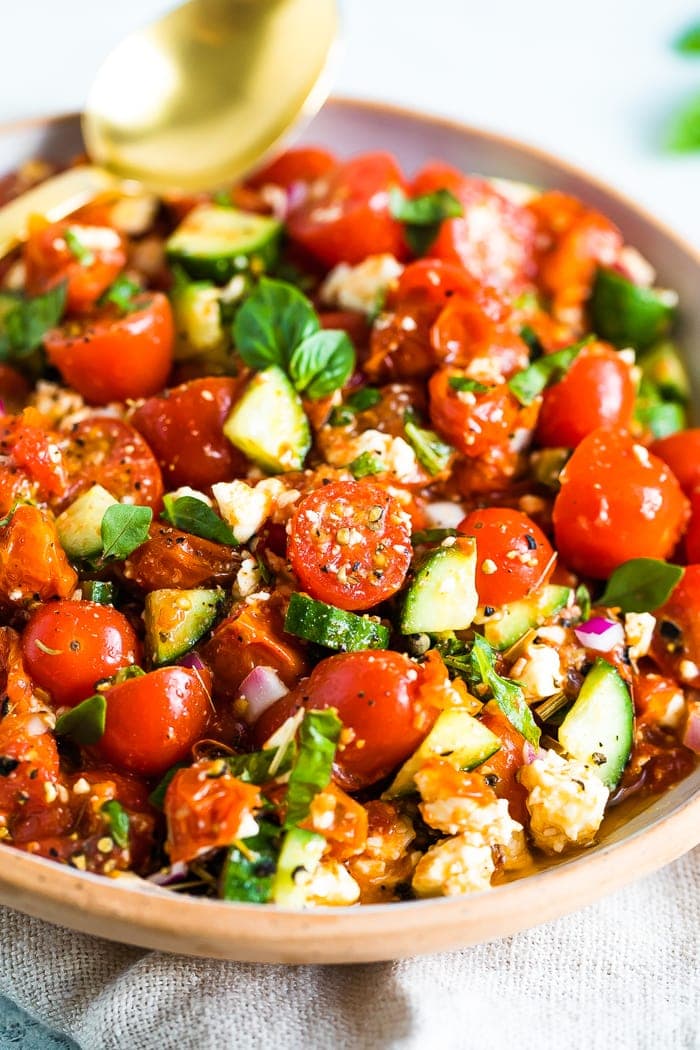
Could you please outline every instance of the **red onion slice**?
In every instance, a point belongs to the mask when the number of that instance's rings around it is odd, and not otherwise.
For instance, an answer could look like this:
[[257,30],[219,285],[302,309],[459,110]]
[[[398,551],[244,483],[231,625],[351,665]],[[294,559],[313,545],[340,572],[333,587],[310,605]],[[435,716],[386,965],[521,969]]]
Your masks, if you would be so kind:
[[188,876],[188,864],[182,861],[178,861],[173,864],[169,868],[163,869],[147,877],[147,881],[159,886],[168,886],[183,881]]
[[623,626],[619,622],[608,620],[602,617],[594,617],[575,628],[574,632],[579,642],[590,650],[603,653],[609,652],[617,646],[624,644],[625,638]]
[[290,691],[273,668],[266,666],[258,666],[247,675],[240,687],[240,694],[248,703],[247,709],[243,717],[248,724],[252,724],[274,703]]
[[682,741],[685,746],[696,753],[700,755],[700,701],[691,701],[689,705],[689,710],[688,717]]
[[195,652],[190,652],[181,657],[176,661],[177,665],[197,671],[205,670],[206,665],[199,655]]

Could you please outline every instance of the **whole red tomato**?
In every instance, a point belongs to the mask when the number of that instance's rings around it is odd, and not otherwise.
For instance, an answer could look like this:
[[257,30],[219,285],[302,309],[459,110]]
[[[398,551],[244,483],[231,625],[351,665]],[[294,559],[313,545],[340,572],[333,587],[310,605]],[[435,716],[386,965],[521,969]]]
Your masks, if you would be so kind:
[[519,413],[518,403],[506,384],[490,385],[484,389],[485,384],[477,384],[474,390],[459,391],[450,384],[451,377],[461,378],[459,372],[453,369],[443,368],[435,372],[429,382],[430,416],[434,425],[459,451],[470,457],[478,457],[493,447],[506,444],[514,429]]
[[653,442],[649,450],[668,465],[680,484],[686,495],[691,496],[696,489],[700,489],[700,427],[686,429]]

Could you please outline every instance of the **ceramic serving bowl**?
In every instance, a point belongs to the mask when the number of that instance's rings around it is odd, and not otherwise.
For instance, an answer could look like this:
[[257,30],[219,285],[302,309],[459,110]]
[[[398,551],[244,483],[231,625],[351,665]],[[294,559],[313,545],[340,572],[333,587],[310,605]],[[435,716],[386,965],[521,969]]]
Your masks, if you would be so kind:
[[[700,843],[700,769],[620,826],[606,832],[596,846],[528,878],[465,897],[350,908],[292,912],[265,905],[228,903],[177,895],[135,879],[112,880],[83,873],[0,846],[0,901],[28,914],[95,935],[166,951],[247,961],[290,963],[338,963],[385,960],[462,946],[501,937],[572,911],[666,864]],[[465,170],[510,178],[574,193],[612,218],[622,228],[626,239],[654,263],[662,285],[678,290],[683,311],[680,343],[686,350],[697,399],[700,395],[700,256],[673,234],[611,190],[564,163],[524,145],[468,127],[380,105],[335,99],[328,104],[305,133],[305,140],[329,147],[342,155],[380,148],[394,152],[409,173],[429,158],[439,158]],[[33,157],[66,160],[82,149],[77,116],[0,127],[0,174]]]

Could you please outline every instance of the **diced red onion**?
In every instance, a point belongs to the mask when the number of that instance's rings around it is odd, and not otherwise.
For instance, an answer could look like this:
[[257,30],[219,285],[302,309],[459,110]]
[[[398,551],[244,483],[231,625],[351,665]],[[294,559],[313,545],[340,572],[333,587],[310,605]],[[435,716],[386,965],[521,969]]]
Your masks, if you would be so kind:
[[697,754],[700,754],[700,701],[691,701],[689,708],[689,713],[682,741],[685,746]]
[[274,703],[290,691],[273,668],[265,666],[258,666],[247,675],[240,687],[240,694],[248,703],[247,709],[243,717],[248,724],[252,724]]
[[579,642],[587,648],[597,652],[609,652],[617,646],[624,644],[625,637],[623,627],[619,622],[606,619],[602,617],[594,617],[583,624],[575,628],[574,632]]
[[6,413],[6,409],[4,400],[0,398],[0,416],[4,416]]
[[206,666],[200,657],[196,652],[190,652],[179,658],[176,662],[178,665],[183,667],[198,671],[204,670]]
[[155,873],[147,877],[147,881],[159,886],[166,886],[174,884],[184,880],[188,874],[188,865],[182,861],[177,861],[168,868]]
[[545,757],[546,753],[544,749],[535,746],[528,741],[525,741],[522,749],[524,764],[527,765],[531,764],[537,760]]
[[308,195],[308,186],[306,182],[299,180],[291,183],[287,188],[287,206],[289,212],[303,204]]

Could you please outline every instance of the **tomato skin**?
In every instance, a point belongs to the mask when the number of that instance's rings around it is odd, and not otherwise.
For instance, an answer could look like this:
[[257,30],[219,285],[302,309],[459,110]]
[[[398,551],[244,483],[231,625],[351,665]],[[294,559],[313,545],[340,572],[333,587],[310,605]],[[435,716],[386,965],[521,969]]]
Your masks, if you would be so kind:
[[620,358],[619,353],[605,344],[597,343],[582,350],[562,379],[544,391],[536,434],[537,443],[545,447],[575,447],[591,432],[602,426],[617,426],[626,429],[632,422],[636,392],[636,387],[630,367]]
[[390,253],[399,258],[406,256],[402,225],[393,219],[389,211],[389,192],[393,188],[405,189],[405,182],[394,158],[386,152],[364,154],[341,164],[329,173],[319,194],[315,194],[313,186],[309,196],[301,205],[290,212],[287,227],[290,238],[330,268],[340,262],[359,263],[372,254]]
[[687,529],[684,538],[684,543],[687,562],[690,564],[695,563],[700,563],[700,490],[694,492],[691,498],[691,514]]
[[286,151],[247,178],[247,184],[257,190],[268,183],[288,188],[295,183],[312,182],[330,173],[337,164],[336,156],[324,149],[315,147],[297,147]]
[[529,365],[529,349],[521,338],[502,324],[497,324],[482,307],[460,295],[455,295],[441,312],[432,327],[430,334],[430,340],[438,362],[470,369],[470,375],[476,376],[475,370],[481,364],[487,375],[492,375],[495,367],[501,377],[506,379]]
[[524,597],[531,591],[545,584],[551,575],[554,567],[552,546],[540,528],[525,514],[514,509],[493,507],[471,512],[459,525],[459,531],[476,539],[477,555],[476,585],[480,604],[497,607]]
[[160,464],[168,487],[190,486],[199,489],[246,474],[247,458],[224,437],[223,425],[246,382],[243,378],[209,377],[190,381],[167,391],[164,395],[150,398],[132,414],[131,423],[145,438]]
[[682,533],[688,514],[688,504],[677,481],[667,466],[641,446],[625,431],[602,427],[586,437],[575,450],[561,477],[562,485],[554,505],[553,516],[556,544],[566,565],[575,571],[597,578],[607,578],[614,569],[629,559],[640,557],[663,559],[671,554]]
[[417,748],[437,713],[437,708],[429,716],[421,702],[421,669],[402,654],[379,650],[338,654],[324,659],[314,669],[309,678],[267,710],[254,725],[255,740],[260,746],[295,710],[336,708],[343,725],[355,735],[337,751],[335,771],[336,779],[346,790],[356,790],[371,785],[387,775]]
[[468,271],[458,264],[430,257],[410,262],[399,277],[394,297],[398,302],[416,292],[423,294],[439,307],[444,307],[454,294],[462,294],[471,298],[475,297],[482,287]]
[[128,620],[114,607],[76,600],[51,603],[40,606],[31,616],[22,637],[22,649],[25,665],[34,681],[51,695],[55,704],[73,706],[94,693],[96,682],[110,677],[122,668],[140,662],[141,648],[135,633]]
[[[26,291],[31,296],[39,294],[62,281],[67,281],[67,311],[73,313],[82,313],[93,307],[97,300],[107,289],[126,265],[127,258],[124,240],[115,229],[105,226],[80,225],[73,220],[50,225],[31,231],[24,248],[24,260],[26,271]],[[93,260],[81,262],[68,247],[65,236],[68,230],[72,231]]]
[[62,509],[95,484],[100,484],[117,500],[151,507],[157,511],[162,506],[163,484],[160,469],[152,452],[140,434],[132,426],[120,419],[95,416],[80,421],[71,431],[64,452],[69,479],[68,489],[65,496],[56,509]]
[[[700,564],[690,564],[686,568],[683,576],[666,603],[654,613],[657,620],[651,654],[663,673],[671,676],[686,687],[700,689]],[[678,630],[673,631],[663,627],[665,623]],[[690,673],[681,674],[682,664],[683,670]],[[692,675],[693,667],[697,673]]]
[[24,406],[31,393],[30,385],[23,375],[14,368],[8,364],[0,363],[0,401],[2,408],[2,414],[18,414]]
[[44,601],[54,598],[67,598],[75,589],[78,579],[60,544],[52,517],[35,506],[21,504],[14,511],[7,525],[0,527],[0,604],[21,605],[31,601]]
[[116,401],[146,397],[154,394],[164,386],[172,365],[175,332],[171,308],[167,297],[161,292],[150,291],[135,299],[137,309],[121,317],[111,307],[89,316],[79,323],[73,322],[51,331],[45,337],[44,342],[49,360],[60,372],[65,382],[76,390],[91,404],[101,405]]
[[335,482],[312,492],[299,502],[291,522],[287,555],[301,586],[313,596],[347,610],[371,608],[392,595],[401,587],[411,562],[410,521],[398,502],[379,486],[363,482]]
[[453,369],[443,368],[435,372],[429,382],[430,416],[433,423],[459,451],[470,457],[478,457],[494,446],[503,445],[513,430],[519,414],[519,404],[505,383],[491,387],[485,392],[470,394],[468,399],[450,386],[450,377],[460,374]]
[[192,747],[204,734],[211,712],[211,700],[208,692],[209,676],[205,670],[196,672],[183,667],[172,666],[158,669],[142,676],[132,678],[111,687],[105,694],[107,706],[105,731],[96,747],[97,754],[121,770],[151,776],[162,774],[171,766],[187,757]]
[[221,846],[230,846],[240,835],[239,830],[244,818],[252,816],[261,803],[260,790],[255,785],[244,783],[227,772],[221,773],[217,761],[201,760],[190,767],[177,772],[167,789],[164,805],[168,828],[166,847],[171,863],[194,860],[202,852]]
[[501,739],[501,749],[479,767],[479,773],[485,776],[493,774],[499,778],[493,788],[497,796],[508,800],[511,818],[527,826],[528,814],[526,804],[527,792],[518,779],[518,772],[524,764],[526,743],[525,739],[508,720],[495,702],[490,702],[485,707],[480,717],[481,722]]
[[230,583],[240,567],[240,557],[228,546],[204,539],[163,524],[152,524],[148,541],[135,550],[124,562],[122,572],[125,581],[145,591],[167,588],[189,588]]
[[0,458],[3,464],[0,473],[0,506],[3,516],[7,515],[18,502],[29,501],[46,503],[53,497],[64,494],[67,483],[66,467],[60,446],[60,437],[41,426],[42,418],[34,408],[27,408],[18,416],[7,416],[0,419]]
[[655,441],[650,446],[650,451],[666,463],[672,471],[686,495],[691,497],[696,489],[700,489],[700,427],[689,428]]

